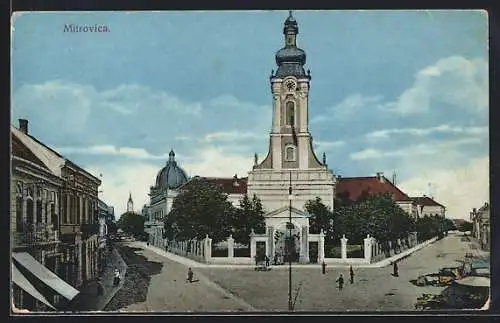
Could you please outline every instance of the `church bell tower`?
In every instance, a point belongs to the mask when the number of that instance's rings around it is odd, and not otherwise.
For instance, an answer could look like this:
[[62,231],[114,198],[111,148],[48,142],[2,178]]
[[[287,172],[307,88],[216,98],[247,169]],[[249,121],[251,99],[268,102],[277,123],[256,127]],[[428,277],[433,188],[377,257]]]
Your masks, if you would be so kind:
[[270,76],[271,90],[273,98],[273,113],[272,128],[270,136],[270,150],[268,155],[261,165],[255,166],[259,168],[286,169],[303,169],[320,168],[324,166],[315,155],[312,146],[312,138],[309,132],[308,123],[309,119],[308,102],[311,77],[310,72],[305,72],[306,55],[305,51],[297,47],[297,37],[299,30],[297,22],[290,11],[288,18],[285,20],[283,32],[284,36],[284,47],[277,51],[275,57],[278,68],[276,73],[272,72]]
[[131,192],[129,192],[129,198],[127,204],[127,212],[134,212],[133,201],[131,196]]
[[325,155],[322,162],[316,156],[313,150],[313,140],[309,130],[309,107],[308,103],[311,77],[310,72],[303,69],[306,62],[306,52],[297,46],[297,36],[299,32],[298,24],[291,12],[284,22],[283,35],[283,47],[276,52],[275,57],[277,68],[276,73],[273,69],[269,78],[272,97],[272,125],[269,137],[269,149],[267,155],[260,163],[256,154],[254,158],[254,165],[248,176],[247,192],[249,196],[256,195],[261,199],[264,209],[270,212],[290,204],[288,188],[291,180],[294,189],[293,207],[302,210],[306,201],[320,197],[328,207],[333,208],[335,187],[335,175],[327,168]]

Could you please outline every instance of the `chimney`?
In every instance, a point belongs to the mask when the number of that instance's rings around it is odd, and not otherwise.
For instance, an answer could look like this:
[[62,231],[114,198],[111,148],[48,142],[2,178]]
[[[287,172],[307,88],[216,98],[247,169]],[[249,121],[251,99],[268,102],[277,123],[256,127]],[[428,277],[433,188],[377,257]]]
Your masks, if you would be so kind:
[[28,120],[26,119],[19,119],[19,130],[25,134],[28,135]]
[[376,176],[378,180],[382,183],[384,183],[385,182],[383,174],[383,172],[377,172]]

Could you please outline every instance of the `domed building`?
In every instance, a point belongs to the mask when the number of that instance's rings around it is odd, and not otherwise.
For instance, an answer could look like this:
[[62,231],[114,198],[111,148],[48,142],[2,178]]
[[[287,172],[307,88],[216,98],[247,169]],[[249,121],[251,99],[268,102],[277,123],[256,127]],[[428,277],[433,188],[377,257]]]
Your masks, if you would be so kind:
[[142,212],[143,216],[146,218],[145,225],[145,230],[149,235],[149,242],[156,246],[163,246],[163,219],[170,211],[175,196],[177,196],[179,188],[188,182],[188,176],[184,170],[178,165],[175,159],[175,153],[172,149],[169,154],[169,157],[165,165],[158,173],[156,177],[155,185],[150,187],[150,204],[144,206]]

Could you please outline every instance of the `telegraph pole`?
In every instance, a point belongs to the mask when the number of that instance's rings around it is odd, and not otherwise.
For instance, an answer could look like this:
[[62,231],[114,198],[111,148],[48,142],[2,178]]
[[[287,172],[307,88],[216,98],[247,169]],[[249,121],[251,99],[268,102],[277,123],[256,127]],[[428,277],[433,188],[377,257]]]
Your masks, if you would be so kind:
[[289,233],[289,245],[288,250],[289,280],[288,285],[289,283],[288,294],[288,307],[289,311],[293,311],[292,288],[292,261],[291,257],[292,245],[292,194],[292,183],[291,185],[292,177],[292,172],[290,171],[289,194],[289,221],[288,225]]

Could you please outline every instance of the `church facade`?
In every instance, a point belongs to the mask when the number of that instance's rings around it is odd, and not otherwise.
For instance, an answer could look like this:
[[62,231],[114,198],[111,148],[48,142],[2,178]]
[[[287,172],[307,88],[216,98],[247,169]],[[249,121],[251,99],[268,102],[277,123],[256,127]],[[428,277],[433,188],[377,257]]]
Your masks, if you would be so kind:
[[[272,72],[269,79],[272,99],[272,111],[271,130],[269,134],[269,147],[267,156],[260,162],[256,153],[254,157],[254,164],[247,177],[240,178],[201,177],[205,180],[223,189],[228,195],[229,200],[236,206],[244,194],[255,195],[261,200],[265,213],[266,227],[265,238],[267,255],[272,259],[283,242],[275,240],[276,236],[287,237],[291,226],[295,240],[295,244],[300,262],[309,262],[309,217],[304,208],[306,202],[319,197],[330,209],[334,208],[335,197],[347,198],[353,200],[362,193],[372,194],[391,193],[398,205],[411,214],[416,213],[415,200],[410,198],[380,173],[375,177],[345,178],[337,177],[328,167],[325,154],[319,159],[313,149],[313,138],[309,129],[309,99],[311,75],[309,70],[304,69],[306,62],[306,52],[297,46],[298,24],[291,13],[285,21],[283,31],[284,45],[275,55],[277,70]],[[146,218],[146,230],[150,234],[149,243],[159,247],[165,247],[166,242],[163,238],[163,219],[170,211],[174,199],[182,187],[191,180],[175,160],[175,153],[171,151],[166,165],[158,173],[155,185],[150,188],[150,204],[143,207],[143,214]],[[341,188],[341,197],[338,191]]]

